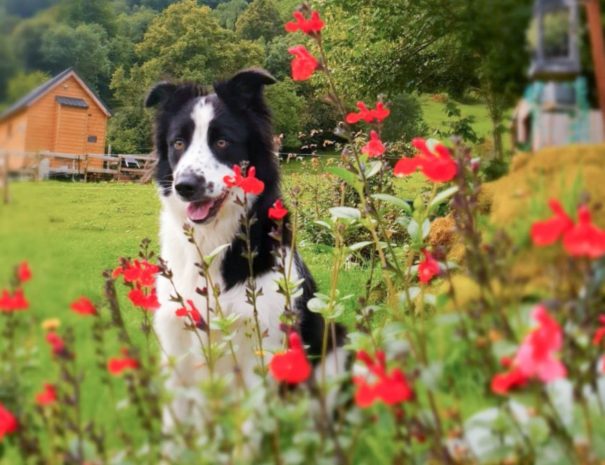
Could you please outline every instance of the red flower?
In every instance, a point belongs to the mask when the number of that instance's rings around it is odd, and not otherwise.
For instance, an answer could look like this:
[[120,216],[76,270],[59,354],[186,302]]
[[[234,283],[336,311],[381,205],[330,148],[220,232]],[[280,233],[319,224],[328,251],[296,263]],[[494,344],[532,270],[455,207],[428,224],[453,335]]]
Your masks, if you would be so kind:
[[506,395],[511,390],[518,387],[521,387],[528,382],[528,378],[518,369],[514,369],[508,372],[495,375],[492,379],[491,388],[494,393],[501,395]]
[[59,356],[65,354],[65,344],[62,338],[56,333],[51,331],[46,334],[46,340],[51,347],[51,349],[54,355]]
[[573,257],[585,257],[595,259],[605,256],[605,231],[598,228],[592,223],[590,211],[587,206],[583,205],[578,210],[578,223],[564,234],[563,243],[565,249],[568,254]]
[[401,370],[396,368],[392,369],[390,373],[386,372],[386,360],[383,352],[377,352],[374,361],[364,350],[357,353],[357,359],[363,362],[369,370],[371,376],[375,378],[373,382],[369,382],[367,378],[359,376],[353,377],[353,381],[357,387],[355,398],[356,405],[361,408],[365,408],[370,406],[378,400],[383,402],[388,405],[394,405],[409,400],[413,397],[413,392],[404,374]]
[[20,283],[22,284],[30,280],[32,276],[31,270],[27,261],[24,261],[18,266],[17,271],[17,277]]
[[359,101],[356,105],[359,110],[358,114],[353,112],[346,114],[345,121],[350,124],[355,124],[362,120],[367,123],[371,123],[375,120],[380,123],[390,115],[390,110],[386,108],[382,102],[377,102],[375,109],[368,109],[364,102]]
[[123,260],[123,265],[118,267],[113,271],[112,276],[115,279],[122,275],[126,283],[134,283],[146,287],[153,287],[155,284],[155,276],[160,270],[158,266],[149,262],[146,260],[138,260],[136,259],[132,261]]
[[95,306],[88,298],[84,297],[80,297],[80,298],[73,302],[70,307],[74,312],[83,315],[97,315],[97,311]]
[[289,349],[283,353],[275,354],[272,358],[269,364],[269,368],[272,375],[277,381],[284,382],[290,384],[296,384],[304,382],[309,378],[312,368],[307,358],[299,334],[292,331],[289,335]]
[[284,27],[287,32],[295,32],[299,30],[304,33],[309,35],[313,35],[320,32],[324,26],[324,22],[320,19],[318,11],[312,11],[311,14],[310,19],[306,19],[303,14],[299,11],[295,11],[292,16],[296,19],[293,21],[286,23]]
[[370,140],[362,149],[362,153],[363,153],[371,157],[378,157],[382,155],[385,151],[385,147],[379,137],[375,130],[370,131]]
[[440,273],[440,267],[439,262],[435,260],[429,252],[423,249],[424,259],[419,263],[418,270],[418,276],[420,281],[424,284],[428,283],[436,276]]
[[132,303],[132,304],[145,310],[152,311],[157,310],[160,306],[157,296],[155,288],[152,289],[146,294],[139,285],[128,293],[128,297]]
[[15,433],[18,428],[18,423],[16,417],[0,403],[0,441],[3,441],[4,436]]
[[55,386],[53,384],[45,383],[44,386],[44,390],[36,395],[35,400],[36,398],[36,404],[40,406],[46,406],[54,404],[57,400],[57,394]]
[[408,175],[420,169],[426,177],[435,182],[447,182],[452,180],[455,176],[457,172],[457,164],[446,147],[438,142],[432,143],[423,139],[417,138],[412,141],[412,145],[421,151],[413,158],[403,158],[397,162],[394,168],[394,175],[399,176]]
[[557,321],[551,317],[546,308],[538,305],[533,312],[533,318],[539,325],[524,338],[512,362],[512,368],[509,372],[495,375],[492,381],[492,391],[498,394],[506,394],[510,389],[523,385],[531,379],[537,379],[543,382],[547,383],[566,376],[567,371],[564,365],[554,355],[562,348],[563,338],[563,332]]
[[535,246],[546,246],[554,244],[560,237],[568,231],[573,228],[573,221],[564,210],[560,202],[555,199],[551,199],[549,202],[549,206],[554,215],[549,219],[542,221],[538,221],[532,224],[530,233]]
[[291,71],[293,80],[298,81],[303,81],[310,78],[318,67],[320,62],[312,55],[309,52],[303,45],[298,45],[288,49],[288,52],[295,56],[291,63]]
[[268,217],[273,220],[277,221],[281,220],[287,215],[288,211],[283,205],[283,204],[280,198],[274,202],[273,206],[269,208],[268,213]]
[[130,357],[127,349],[122,349],[123,357],[114,357],[109,359],[107,365],[107,369],[110,374],[117,376],[128,370],[136,370],[139,366],[138,361],[134,358]]
[[595,332],[592,342],[593,346],[599,346],[604,338],[605,338],[605,315],[600,315],[599,318],[600,323],[602,326],[598,328]]
[[233,165],[234,176],[225,176],[223,180],[228,187],[238,187],[248,194],[258,195],[262,193],[264,189],[264,184],[262,181],[255,177],[256,172],[254,167],[249,167],[244,178],[241,174],[241,167],[238,165]]
[[12,294],[7,290],[3,290],[0,299],[0,312],[7,312],[20,311],[28,309],[29,304],[25,297],[22,289],[16,289]]
[[179,317],[187,317],[189,316],[194,323],[196,327],[203,330],[207,327],[205,322],[201,314],[194,304],[192,300],[187,300],[187,304],[189,305],[189,309],[185,306],[181,308],[176,310],[175,314]]

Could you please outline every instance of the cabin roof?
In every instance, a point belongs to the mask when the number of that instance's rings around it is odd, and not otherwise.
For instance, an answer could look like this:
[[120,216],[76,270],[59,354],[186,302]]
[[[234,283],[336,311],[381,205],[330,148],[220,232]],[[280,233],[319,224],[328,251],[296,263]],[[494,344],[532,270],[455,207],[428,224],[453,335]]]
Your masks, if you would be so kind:
[[[107,116],[111,116],[110,110],[103,102],[90,88],[86,83],[76,72],[73,68],[69,68],[37,87],[21,98],[0,114],[0,120],[3,120],[23,109],[30,106],[52,89],[70,77],[73,76],[99,107]],[[75,106],[87,108],[86,103],[81,99],[62,97],[57,97],[57,102],[63,105]],[[65,101],[59,101],[59,98]],[[86,106],[82,106],[83,102]]]

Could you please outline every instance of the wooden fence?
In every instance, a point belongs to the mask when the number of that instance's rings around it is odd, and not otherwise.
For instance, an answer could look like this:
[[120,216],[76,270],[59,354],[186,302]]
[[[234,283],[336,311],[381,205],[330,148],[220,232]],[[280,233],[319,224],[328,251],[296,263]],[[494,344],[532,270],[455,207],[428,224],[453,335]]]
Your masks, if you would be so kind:
[[149,180],[155,157],[148,154],[118,154],[114,155],[92,154],[73,154],[49,152],[45,151],[37,152],[21,152],[0,150],[0,173],[7,177],[12,175],[37,179],[44,179],[49,177],[64,176],[80,177],[87,181],[91,179],[111,179],[123,181],[136,181],[145,182]]

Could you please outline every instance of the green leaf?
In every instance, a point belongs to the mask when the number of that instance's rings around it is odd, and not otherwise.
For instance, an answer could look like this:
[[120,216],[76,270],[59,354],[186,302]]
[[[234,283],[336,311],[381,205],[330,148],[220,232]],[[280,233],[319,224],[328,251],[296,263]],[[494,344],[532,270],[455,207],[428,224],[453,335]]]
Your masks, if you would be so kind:
[[226,243],[221,245],[216,248],[208,255],[204,257],[204,262],[209,266],[210,266],[216,257],[227,248],[231,245],[230,243]]
[[361,186],[361,182],[353,172],[349,171],[344,168],[340,167],[328,167],[324,170],[338,177],[356,189],[357,189]]
[[404,200],[394,196],[387,194],[378,193],[372,195],[372,198],[389,203],[396,206],[401,208],[407,213],[411,215],[412,211],[411,206]]
[[365,175],[367,179],[368,179],[374,176],[379,173],[382,167],[382,162],[376,161],[367,164],[365,170]]
[[338,219],[357,220],[361,218],[361,212],[357,208],[347,207],[335,207],[329,209],[331,216],[332,214],[333,219]]
[[458,186],[454,186],[440,192],[433,198],[429,204],[429,209],[432,210],[442,203],[450,198],[459,191]]
[[357,251],[362,249],[367,246],[372,244],[374,242],[370,241],[361,241],[363,242],[358,242],[349,246],[349,249],[352,251]]

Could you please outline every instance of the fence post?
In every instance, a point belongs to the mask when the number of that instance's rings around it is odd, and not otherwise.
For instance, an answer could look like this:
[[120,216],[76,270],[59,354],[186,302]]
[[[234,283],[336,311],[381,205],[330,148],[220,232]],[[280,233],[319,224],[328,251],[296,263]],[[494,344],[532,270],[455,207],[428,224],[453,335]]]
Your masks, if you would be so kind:
[[3,199],[3,203],[6,205],[10,203],[9,179],[8,152],[3,151],[0,152],[0,156],[2,159],[2,173],[0,173],[2,177]]

